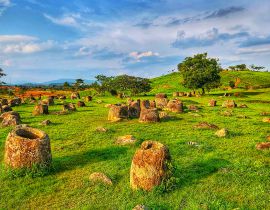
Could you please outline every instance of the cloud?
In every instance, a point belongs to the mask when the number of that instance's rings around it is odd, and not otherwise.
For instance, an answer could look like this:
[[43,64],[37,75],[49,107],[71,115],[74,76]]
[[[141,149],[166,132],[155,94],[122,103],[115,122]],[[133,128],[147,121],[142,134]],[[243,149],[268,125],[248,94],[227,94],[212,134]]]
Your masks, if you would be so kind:
[[160,56],[159,55],[159,53],[155,53],[151,51],[140,52],[134,51],[132,52],[128,55],[138,61],[142,60],[141,59],[141,58],[146,57]]
[[186,49],[184,48],[202,47],[211,46],[221,41],[229,41],[235,39],[250,37],[248,32],[228,33],[220,33],[218,29],[216,28],[211,28],[213,29],[207,31],[206,33],[202,33],[194,36],[188,37],[186,37],[186,35],[184,31],[180,31],[177,33],[177,37],[175,41],[171,45],[176,48],[181,48]]
[[6,67],[10,67],[12,65],[12,61],[9,59],[7,59],[3,61],[2,64],[2,65]]
[[48,42],[36,43],[28,43],[10,44],[5,46],[2,51],[7,54],[19,53],[20,54],[28,54],[35,53],[51,49],[54,45],[54,42],[52,41],[46,41]]
[[225,8],[214,11],[212,13],[205,17],[205,19],[215,18],[219,18],[227,16],[231,14],[232,14],[244,11],[246,9],[242,7],[237,7],[233,6],[231,7]]
[[258,49],[258,46],[254,47],[242,48],[237,51],[237,54],[241,55],[242,54],[269,54],[270,52],[270,45],[266,46],[260,47]]
[[51,15],[45,14],[44,13],[44,17],[45,17],[49,20],[55,24],[59,25],[75,27],[78,27],[79,25],[76,19],[78,16],[74,14],[66,15],[63,16],[58,18],[50,16]]
[[32,36],[22,35],[0,35],[0,43],[13,42],[25,42],[34,41],[38,39],[38,38]]
[[240,44],[240,47],[247,47],[261,45],[270,44],[270,36],[266,36],[264,37],[251,37],[245,41]]
[[174,17],[170,18],[171,20],[166,23],[166,26],[175,26],[190,23],[201,21],[214,18],[219,18],[226,17],[232,14],[241,12],[245,10],[245,8],[241,7],[235,7],[233,6],[231,7],[224,8],[209,12],[210,11],[206,12],[200,14],[189,17],[183,18]]
[[6,9],[11,6],[11,1],[9,0],[0,0],[0,17]]

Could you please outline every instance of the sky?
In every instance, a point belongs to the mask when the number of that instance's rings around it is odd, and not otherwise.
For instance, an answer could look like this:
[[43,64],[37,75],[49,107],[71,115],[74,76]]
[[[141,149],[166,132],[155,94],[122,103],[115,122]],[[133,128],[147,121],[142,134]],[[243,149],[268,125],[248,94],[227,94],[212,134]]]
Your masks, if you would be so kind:
[[138,0],[0,0],[0,66],[8,76],[1,79],[9,83],[34,82],[41,82],[65,78],[77,79],[75,78],[92,79],[97,75],[102,74],[110,76],[124,74],[150,78],[164,74],[177,68],[177,64],[183,61],[185,57],[200,53],[208,52],[209,57],[218,58],[223,67],[243,63],[264,66],[270,69],[270,0]]

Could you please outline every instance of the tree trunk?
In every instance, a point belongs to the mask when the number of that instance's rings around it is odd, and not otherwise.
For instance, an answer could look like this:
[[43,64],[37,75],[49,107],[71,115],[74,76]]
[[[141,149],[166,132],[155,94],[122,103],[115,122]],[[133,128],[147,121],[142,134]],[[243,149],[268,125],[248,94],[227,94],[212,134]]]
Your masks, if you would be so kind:
[[202,88],[202,95],[205,95],[205,90],[206,89]]

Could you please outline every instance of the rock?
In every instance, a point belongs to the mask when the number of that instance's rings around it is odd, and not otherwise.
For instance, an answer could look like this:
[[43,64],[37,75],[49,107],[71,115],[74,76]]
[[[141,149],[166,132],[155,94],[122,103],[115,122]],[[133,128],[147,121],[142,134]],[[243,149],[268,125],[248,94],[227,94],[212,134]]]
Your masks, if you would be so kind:
[[123,93],[119,93],[117,94],[117,98],[118,98],[122,99],[123,97]]
[[5,154],[4,159],[5,165],[15,169],[22,168],[30,168],[35,164],[45,166],[50,166],[52,159],[50,143],[50,139],[46,133],[38,129],[33,128],[26,126],[16,126],[8,135],[5,145]]
[[158,142],[154,141],[146,141],[142,143],[140,148],[136,151],[132,161],[130,172],[130,185],[132,189],[137,190],[135,189],[151,190],[152,188],[161,184],[163,180],[169,179],[169,169],[167,164],[170,163],[171,159],[170,154],[168,148],[164,145]]
[[157,109],[142,109],[140,115],[139,122],[159,122],[160,120],[159,116],[158,111]]
[[68,104],[64,104],[63,107],[62,111],[69,111],[67,112],[72,111],[76,111],[76,108],[74,104],[72,103],[66,103]]
[[216,100],[212,99],[210,100],[208,105],[211,107],[215,107],[217,102]]
[[219,130],[215,133],[216,136],[221,137],[226,137],[228,134],[229,133],[227,129],[223,128]]
[[160,119],[164,119],[165,120],[170,119],[170,117],[167,112],[161,111],[163,112],[159,112],[159,117]]
[[150,107],[150,101],[148,100],[143,100],[142,102],[141,100],[140,106],[141,110],[144,109],[149,109]]
[[256,149],[259,150],[269,149],[270,147],[270,142],[264,142],[256,144]]
[[160,94],[156,94],[155,99],[156,107],[160,109],[162,109],[166,107],[168,102],[167,95],[163,93],[158,93]]
[[42,104],[46,104],[46,105],[50,106],[54,105],[54,97],[50,96],[46,99],[42,100]]
[[216,125],[205,122],[200,122],[200,123],[194,126],[194,128],[205,129],[218,129],[218,125],[217,127]]
[[177,100],[170,100],[167,105],[167,109],[172,112],[178,113],[182,113],[183,111],[183,103],[181,101]]
[[185,93],[183,92],[179,92],[179,97],[181,97],[185,96]]
[[8,105],[9,104],[7,99],[3,98],[1,99],[0,100],[0,104],[4,105]]
[[86,102],[88,102],[92,101],[92,96],[86,96],[85,99]]
[[102,183],[106,185],[113,185],[112,180],[107,176],[103,173],[97,172],[95,172],[91,174],[89,178],[90,180],[94,182],[98,182]]
[[66,96],[63,95],[58,97],[60,98],[58,99],[62,100],[66,100]]
[[41,122],[41,125],[45,125],[46,126],[51,124],[52,122],[49,120],[45,120]]
[[108,116],[108,120],[114,122],[120,121],[124,119],[128,119],[129,115],[129,113],[128,106],[124,105],[115,104],[110,107]]
[[227,100],[223,102],[222,107],[225,108],[233,108],[237,107],[237,105],[234,100]]
[[39,104],[34,107],[33,115],[38,115],[49,114],[48,107],[48,105],[44,104]]
[[144,206],[146,205],[139,204],[135,206],[132,210],[148,210],[148,207]]
[[150,108],[156,108],[156,104],[155,100],[151,100],[150,103]]
[[8,112],[6,112],[1,115],[0,117],[2,120],[2,126],[6,127],[7,126],[15,126],[21,124],[21,119],[19,113],[12,111]]
[[187,92],[186,94],[185,92],[185,96],[190,97],[192,96],[192,93],[191,92]]
[[85,107],[86,106],[84,102],[82,101],[78,101],[77,104],[78,107]]
[[1,108],[1,113],[12,111],[12,108],[8,105],[3,105]]
[[270,140],[270,136],[269,134],[266,138],[269,142]]
[[188,108],[190,111],[199,111],[199,108],[195,105],[189,105]]
[[136,138],[134,136],[130,135],[124,135],[126,136],[121,136],[117,138],[116,143],[116,144],[123,145],[134,144],[136,142]]
[[71,99],[80,99],[80,94],[78,92],[75,92],[71,93]]
[[172,96],[173,94],[173,97],[179,97],[179,92],[173,92]]
[[196,142],[190,141],[188,142],[187,143],[187,144],[192,146],[196,146],[196,147],[200,145]]
[[21,98],[17,98],[19,97],[9,100],[8,101],[9,106],[14,107],[12,106],[17,106],[21,105],[22,101]]
[[103,127],[99,127],[95,129],[97,130],[95,131],[100,132],[107,132],[109,130]]
[[261,112],[260,115],[263,116],[269,116],[270,114],[270,112]]
[[249,117],[245,115],[238,115],[235,117],[239,118],[244,119],[249,119]]
[[140,100],[136,100],[138,101],[131,101],[128,106],[129,114],[130,117],[134,118],[138,118],[140,115],[141,108],[140,107]]
[[238,107],[243,108],[247,108],[249,107],[245,104],[242,104]]
[[223,112],[222,115],[225,116],[232,116],[233,115],[231,110],[227,110]]
[[264,117],[262,120],[262,122],[269,123],[270,123],[270,118],[268,117]]

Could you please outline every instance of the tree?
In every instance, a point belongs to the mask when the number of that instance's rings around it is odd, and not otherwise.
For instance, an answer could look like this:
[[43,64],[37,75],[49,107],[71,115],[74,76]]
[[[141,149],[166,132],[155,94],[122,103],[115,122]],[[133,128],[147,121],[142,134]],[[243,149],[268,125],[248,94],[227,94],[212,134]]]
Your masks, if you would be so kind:
[[113,79],[112,84],[113,89],[124,92],[128,92],[132,95],[136,95],[140,93],[150,92],[149,91],[151,90],[150,80],[146,78],[137,77],[133,76],[125,75],[119,75],[121,76],[117,76]]
[[218,63],[218,59],[210,58],[207,57],[207,53],[202,53],[204,54],[199,54],[195,55],[192,57],[186,57],[184,61],[183,62],[178,64],[178,69],[183,77],[184,81],[183,80],[183,85],[186,87],[194,90],[200,88],[202,89],[203,94],[205,94],[205,89],[208,91],[213,88],[219,87],[220,85],[220,80],[221,78],[219,74],[221,70],[220,64]]
[[240,64],[233,66],[229,66],[228,68],[233,71],[242,71],[249,70],[246,65],[247,64]]
[[84,87],[85,84],[83,79],[76,79],[76,82],[74,84],[75,89],[79,89],[83,87]]
[[259,71],[265,69],[265,67],[261,66],[256,66],[253,64],[249,67],[254,71]]
[[[0,68],[0,78],[4,76],[6,76],[6,75],[3,70],[4,69]],[[0,81],[0,85],[5,84],[4,82]]]

